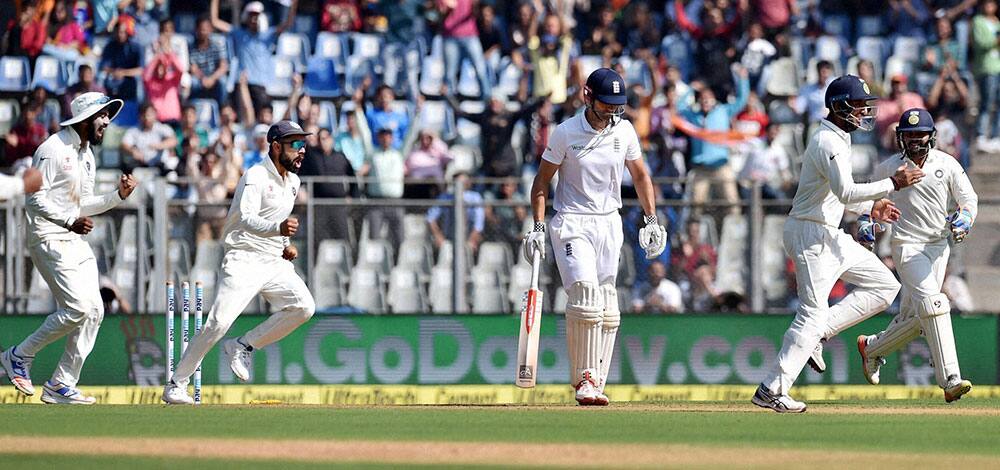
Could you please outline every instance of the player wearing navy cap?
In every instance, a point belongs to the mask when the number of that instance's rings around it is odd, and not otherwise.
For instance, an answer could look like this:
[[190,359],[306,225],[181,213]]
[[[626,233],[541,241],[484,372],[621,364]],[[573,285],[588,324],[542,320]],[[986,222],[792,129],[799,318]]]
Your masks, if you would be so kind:
[[[807,405],[788,396],[789,389],[808,361],[818,370],[823,370],[821,339],[855,324],[887,308],[898,293],[899,284],[880,259],[839,228],[845,208],[854,213],[869,213],[876,219],[892,222],[899,218],[899,210],[885,196],[894,191],[916,183],[924,176],[921,170],[901,167],[891,177],[870,183],[856,184],[852,176],[850,133],[858,129],[871,129],[877,114],[877,99],[864,81],[854,75],[845,75],[834,80],[827,88],[825,99],[828,115],[811,138],[803,157],[800,180],[784,230],[784,250],[794,262],[800,307],[784,338],[776,366],[765,378],[752,399],[753,404],[780,412],[804,412]],[[829,293],[838,278],[857,286],[849,295],[833,306],[828,305]]]
[[[879,383],[879,371],[885,356],[901,348],[923,332],[929,347],[937,383],[944,391],[945,401],[952,402],[971,390],[972,383],[961,378],[950,317],[950,301],[941,291],[950,252],[949,237],[960,244],[969,232],[977,213],[978,198],[966,173],[954,157],[936,149],[936,131],[932,116],[924,109],[915,108],[903,112],[896,130],[897,142],[902,152],[880,164],[874,172],[875,177],[892,174],[899,165],[921,169],[927,176],[907,191],[893,193],[889,197],[903,213],[891,232],[892,256],[902,283],[900,311],[885,330],[875,335],[858,337],[857,344],[867,380],[873,384]],[[858,237],[862,242],[874,244],[877,225],[870,222],[860,225]]]
[[667,239],[666,229],[657,223],[653,186],[641,154],[639,139],[631,123],[622,119],[626,97],[626,85],[620,74],[602,67],[589,76],[584,89],[586,110],[560,124],[550,137],[531,190],[531,200],[535,226],[523,239],[523,254],[530,263],[535,252],[545,255],[545,209],[551,180],[558,171],[559,177],[554,198],[554,207],[558,213],[551,219],[550,236],[557,264],[568,299],[566,309],[567,344],[570,358],[571,383],[576,389],[576,399],[580,405],[608,405],[609,399],[603,392],[609,370],[620,319],[619,305],[615,286],[623,237],[622,221],[618,212],[621,207],[621,183],[625,167],[630,171],[644,214],[645,225],[639,232],[639,241],[648,258],[654,258],[663,252]]

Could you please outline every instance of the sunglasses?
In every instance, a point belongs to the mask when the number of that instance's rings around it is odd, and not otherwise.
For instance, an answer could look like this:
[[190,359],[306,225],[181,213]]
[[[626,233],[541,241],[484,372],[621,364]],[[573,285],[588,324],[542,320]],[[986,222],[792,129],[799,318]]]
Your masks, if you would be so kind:
[[296,141],[288,142],[284,142],[284,144],[288,144],[289,145],[295,150],[299,150],[305,147],[307,143],[303,140],[294,140]]

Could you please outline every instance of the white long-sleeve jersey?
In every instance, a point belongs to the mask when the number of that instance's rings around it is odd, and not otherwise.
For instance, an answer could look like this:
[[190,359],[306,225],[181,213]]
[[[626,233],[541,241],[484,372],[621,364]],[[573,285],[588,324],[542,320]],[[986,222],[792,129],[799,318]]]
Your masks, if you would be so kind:
[[24,183],[22,178],[14,176],[9,176],[0,174],[0,201],[10,199],[24,193]]
[[[889,197],[901,211],[901,218],[892,225],[892,243],[931,243],[950,236],[950,225],[945,219],[960,208],[967,209],[975,220],[978,209],[978,198],[965,171],[954,157],[933,148],[924,162],[922,169],[925,175],[919,183],[894,193]],[[889,158],[877,166],[873,175],[876,179],[893,174],[902,164],[911,169],[917,167],[913,161],[900,154]]]
[[266,157],[263,161],[248,169],[240,179],[223,229],[223,236],[226,250],[237,249],[268,255],[281,256],[285,245],[285,238],[280,233],[280,225],[292,212],[300,184],[297,174],[288,172],[286,177],[282,178],[270,158]]
[[61,131],[48,137],[36,150],[31,165],[42,173],[42,184],[40,189],[26,198],[26,210],[28,226],[28,244],[34,244],[51,240],[72,240],[80,238],[79,234],[70,231],[68,227],[78,218],[102,213],[120,204],[122,200],[117,190],[103,195],[93,195],[96,170],[95,159],[90,145],[81,141],[80,137],[72,127],[64,127]]
[[870,212],[873,201],[884,197],[893,191],[894,186],[889,179],[863,184],[855,183],[852,175],[850,135],[836,126],[828,120],[824,120],[812,137],[804,154],[798,188],[794,197],[790,217],[839,228],[845,208],[854,213]]

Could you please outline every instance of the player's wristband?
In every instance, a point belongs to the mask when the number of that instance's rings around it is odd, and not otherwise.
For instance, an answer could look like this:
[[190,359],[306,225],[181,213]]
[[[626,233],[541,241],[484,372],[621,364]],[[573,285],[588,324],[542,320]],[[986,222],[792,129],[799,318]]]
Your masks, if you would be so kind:
[[657,222],[657,217],[654,213],[653,215],[644,215],[643,220],[645,225],[651,225],[651,224],[655,225]]
[[895,177],[891,177],[889,178],[892,183],[894,187],[894,190],[898,191],[900,188],[900,186]]
[[536,232],[545,232],[545,222],[535,221],[533,231]]

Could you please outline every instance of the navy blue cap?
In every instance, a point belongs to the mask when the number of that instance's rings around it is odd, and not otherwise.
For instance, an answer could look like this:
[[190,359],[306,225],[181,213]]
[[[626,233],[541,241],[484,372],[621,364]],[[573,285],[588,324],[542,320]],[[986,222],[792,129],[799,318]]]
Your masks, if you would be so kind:
[[608,68],[599,68],[590,74],[587,80],[586,85],[591,91],[593,95],[597,100],[607,104],[616,105],[624,105],[626,102],[626,91],[624,79],[616,72]]
[[906,111],[901,115],[897,129],[897,132],[931,132],[935,131],[934,121],[931,115],[926,109],[918,108],[913,108]]
[[867,83],[859,77],[852,75],[844,75],[833,80],[827,88],[825,96],[825,106],[831,110],[834,102],[844,101],[865,100],[878,100],[877,96],[873,95]]
[[288,120],[282,120],[270,127],[267,133],[267,142],[273,142],[287,137],[296,136],[309,136],[313,133],[304,131],[299,124]]

